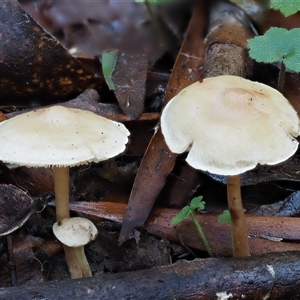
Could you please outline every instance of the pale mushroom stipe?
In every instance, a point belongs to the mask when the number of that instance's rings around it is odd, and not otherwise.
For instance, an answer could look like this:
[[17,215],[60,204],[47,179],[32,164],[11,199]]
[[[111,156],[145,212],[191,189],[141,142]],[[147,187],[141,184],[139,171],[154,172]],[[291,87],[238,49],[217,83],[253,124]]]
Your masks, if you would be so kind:
[[[125,151],[128,140],[129,132],[123,124],[109,120],[89,111],[58,106],[46,107],[22,114],[0,123],[0,158],[3,162],[16,164],[21,166],[34,167],[53,167],[55,193],[56,213],[57,221],[70,217],[69,206],[69,167],[107,160]],[[72,278],[82,277],[80,266],[78,266],[72,261],[72,266],[76,265],[77,269],[70,269],[72,257],[72,251],[68,247],[64,247],[66,258]]]
[[298,115],[286,98],[276,90],[264,84],[248,80],[237,76],[224,75],[204,79],[203,82],[196,82],[185,88],[169,102],[163,110],[161,117],[161,129],[167,145],[173,153],[180,154],[189,150],[186,160],[193,168],[215,174],[227,176],[227,188],[228,204],[232,219],[233,252],[236,257],[249,256],[250,252],[248,242],[246,220],[241,200],[240,181],[240,174],[252,169],[259,165],[274,165],[286,160],[294,154],[299,146],[296,138],[299,134],[299,120]]

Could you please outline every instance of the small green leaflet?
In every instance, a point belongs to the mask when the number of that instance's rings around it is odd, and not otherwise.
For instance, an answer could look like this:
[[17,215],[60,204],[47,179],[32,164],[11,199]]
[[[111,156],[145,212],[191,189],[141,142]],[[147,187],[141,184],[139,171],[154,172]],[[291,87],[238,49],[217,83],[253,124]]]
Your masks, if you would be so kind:
[[203,197],[202,196],[198,196],[198,197],[193,198],[190,204],[190,209],[193,211],[197,210],[200,211],[205,209],[205,201],[202,201]]
[[213,253],[210,247],[204,232],[200,224],[195,215],[194,211],[197,210],[203,210],[205,207],[205,202],[201,200],[204,198],[202,196],[198,196],[198,197],[193,198],[190,204],[190,205],[185,206],[179,213],[179,214],[174,217],[173,217],[171,221],[172,225],[176,225],[182,221],[190,216],[193,221],[195,225],[199,235],[208,253],[212,258],[213,254]]
[[287,17],[295,13],[300,10],[300,0],[271,0],[270,4],[270,8],[281,11],[282,14],[286,17]]
[[232,225],[232,221],[231,216],[229,210],[224,210],[222,214],[218,216],[218,222],[222,223],[223,222],[231,226]]
[[115,87],[112,79],[112,75],[114,71],[117,61],[117,50],[113,50],[111,51],[102,53],[102,70],[104,78],[110,90],[115,90]]
[[198,196],[198,197],[193,198],[190,204],[190,205],[185,206],[177,215],[173,217],[171,221],[172,225],[176,225],[186,218],[188,218],[191,213],[192,212],[196,210],[204,210],[205,206],[205,202],[201,200],[204,198],[202,196]]
[[264,35],[255,37],[248,40],[249,52],[250,57],[254,59],[258,62],[269,63],[274,63],[283,60],[284,65],[289,69],[296,72],[300,72],[300,28],[295,28],[290,30],[284,29],[286,28],[271,27]]

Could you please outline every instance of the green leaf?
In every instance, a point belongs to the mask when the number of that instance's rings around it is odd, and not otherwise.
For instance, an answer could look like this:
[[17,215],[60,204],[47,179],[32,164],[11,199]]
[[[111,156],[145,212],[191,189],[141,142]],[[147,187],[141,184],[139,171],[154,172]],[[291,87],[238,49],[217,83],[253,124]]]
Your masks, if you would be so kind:
[[117,61],[117,50],[113,50],[109,52],[103,52],[102,55],[102,70],[104,78],[110,90],[115,90],[115,87],[112,79],[112,75],[114,71]]
[[259,62],[269,63],[273,63],[281,60],[285,51],[285,42],[288,30],[283,28],[273,27],[266,31],[264,35],[258,36],[248,40],[249,52],[250,57],[254,59]]
[[193,198],[190,204],[184,207],[177,215],[172,218],[171,223],[172,225],[176,225],[186,218],[188,218],[191,214],[193,212],[196,210],[204,210],[205,206],[205,202],[201,200],[204,198],[202,196],[198,196],[198,197]]
[[202,201],[203,197],[202,196],[198,196],[198,197],[193,198],[190,204],[190,209],[193,211],[198,210],[200,211],[205,209],[205,201]]
[[184,207],[177,215],[172,218],[171,223],[172,225],[176,225],[189,216],[191,212],[190,206],[188,205]]
[[291,70],[296,72],[300,72],[300,28],[296,28],[289,30],[288,37],[289,47],[289,51],[283,60],[284,63],[287,68]]
[[300,0],[271,0],[270,4],[270,8],[274,9],[275,10],[280,10],[282,14],[286,17],[291,15],[295,13],[300,10]]
[[223,213],[218,216],[218,222],[219,222],[223,223],[222,222],[226,223],[231,226],[232,225],[232,221],[231,216],[229,210],[224,210]]
[[282,60],[286,67],[295,72],[300,72],[300,28],[296,28],[289,30],[284,28],[272,27],[262,35],[248,40],[249,52],[250,57],[254,59],[258,62],[269,63],[273,63],[278,62]]

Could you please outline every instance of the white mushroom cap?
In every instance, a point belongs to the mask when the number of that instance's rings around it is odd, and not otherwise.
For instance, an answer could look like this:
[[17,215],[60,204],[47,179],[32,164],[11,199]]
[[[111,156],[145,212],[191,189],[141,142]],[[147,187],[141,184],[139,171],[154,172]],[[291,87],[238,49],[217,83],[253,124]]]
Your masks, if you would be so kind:
[[194,168],[220,175],[237,175],[253,168],[258,164],[267,164],[272,165],[284,161],[296,152],[299,143],[293,138],[299,136],[299,119],[297,114],[286,98],[276,90],[266,85],[248,80],[235,76],[224,75],[205,79],[201,83],[197,82],[185,88],[168,103],[164,109],[161,118],[161,128],[166,142],[171,151],[178,154],[189,151],[186,161]]
[[0,160],[10,163],[27,166],[72,166],[94,162],[102,161],[117,155],[125,150],[125,146],[128,141],[129,132],[124,125],[107,119],[89,111],[58,106],[51,106],[53,107],[39,109],[19,115],[15,117],[0,123]]
[[53,226],[53,232],[57,239],[62,243],[70,247],[78,247],[83,246],[94,240],[97,237],[98,231],[95,225],[89,220],[84,218],[78,217],[72,218],[66,218],[60,221],[56,222]]

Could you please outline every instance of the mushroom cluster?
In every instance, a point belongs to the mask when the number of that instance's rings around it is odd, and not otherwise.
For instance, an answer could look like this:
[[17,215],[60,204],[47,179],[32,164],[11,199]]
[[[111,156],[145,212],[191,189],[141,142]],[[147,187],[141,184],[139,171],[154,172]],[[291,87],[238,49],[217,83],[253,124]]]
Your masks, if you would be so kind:
[[[53,107],[44,108],[25,113],[4,121],[0,123],[0,159],[4,162],[30,167],[53,167],[56,210],[56,218],[58,222],[70,217],[69,206],[69,167],[107,160],[121,153],[125,150],[128,140],[129,132],[124,125],[107,119],[89,111],[58,106],[51,106]],[[72,248],[64,246],[67,261],[72,278],[78,278],[83,276],[82,268],[87,268],[77,261]]]
[[224,75],[204,79],[203,82],[196,82],[184,89],[169,102],[164,109],[161,116],[161,129],[166,142],[171,151],[178,154],[189,151],[186,159],[187,163],[196,169],[215,174],[227,176],[227,188],[228,204],[232,219],[232,226],[234,255],[238,257],[250,255],[248,242],[246,221],[241,200],[240,181],[240,174],[254,168],[259,164],[264,165],[274,165],[284,161],[294,154],[299,146],[296,138],[299,134],[299,119],[296,112],[285,97],[276,90],[264,84],[248,80],[237,76]]

